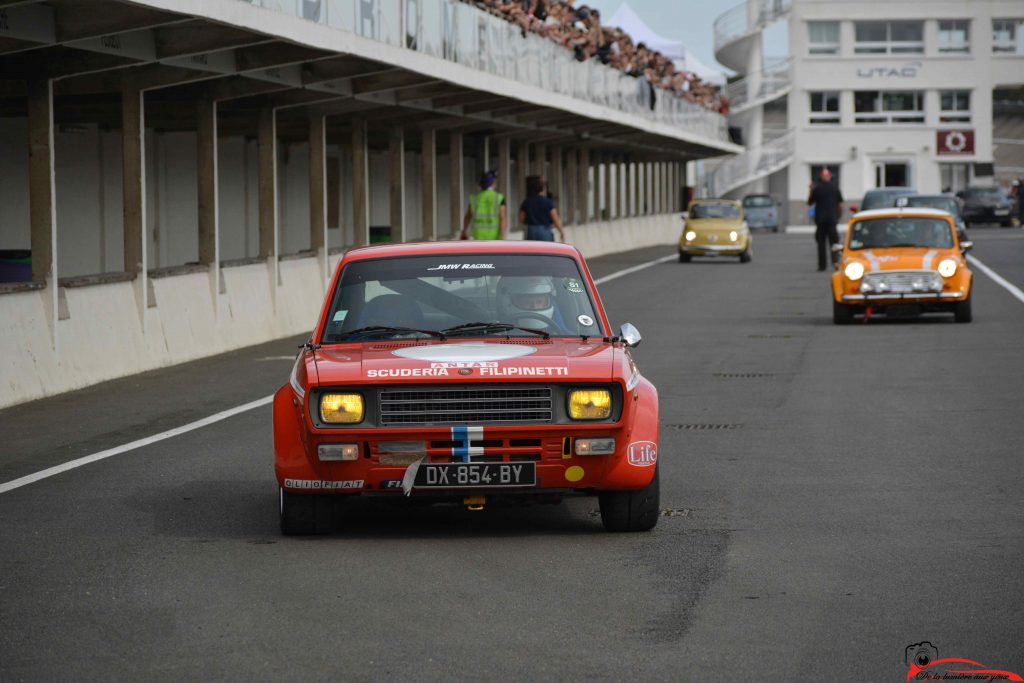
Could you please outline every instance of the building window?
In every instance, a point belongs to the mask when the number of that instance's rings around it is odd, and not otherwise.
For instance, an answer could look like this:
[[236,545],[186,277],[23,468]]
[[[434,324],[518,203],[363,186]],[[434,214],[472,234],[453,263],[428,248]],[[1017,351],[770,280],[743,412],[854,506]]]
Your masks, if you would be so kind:
[[825,92],[810,92],[810,113],[809,122],[813,125],[837,125],[840,123],[839,104],[839,93],[835,91],[829,91]]
[[855,54],[923,54],[924,50],[923,31],[923,21],[864,21],[855,23]]
[[970,169],[971,165],[968,163],[939,163],[940,173],[941,191],[947,193],[955,193],[966,189],[970,182]]
[[993,53],[1012,54],[1024,54],[1024,19],[993,19]]
[[939,20],[938,51],[942,53],[969,53],[970,49],[969,34],[970,20]]
[[812,21],[808,23],[809,39],[809,55],[838,55],[840,46],[839,25],[838,21]]
[[855,123],[860,124],[883,124],[894,123],[898,124],[917,123],[924,123],[925,119],[923,98],[923,93],[918,91],[856,91],[854,95],[855,111]]
[[940,123],[970,123],[971,119],[970,102],[970,91],[940,91],[941,110],[939,119]]

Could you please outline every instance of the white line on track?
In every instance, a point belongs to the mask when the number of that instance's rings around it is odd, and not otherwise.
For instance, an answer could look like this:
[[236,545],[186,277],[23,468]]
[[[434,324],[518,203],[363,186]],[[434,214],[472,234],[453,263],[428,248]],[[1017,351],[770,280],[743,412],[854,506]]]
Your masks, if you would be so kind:
[[966,257],[969,262],[984,273],[995,282],[1004,288],[1013,296],[1024,303],[1024,292],[1006,280],[993,270],[978,259],[969,253]]
[[618,271],[594,280],[595,285],[599,285],[612,280],[625,276],[677,258],[679,257],[673,254],[628,268]]
[[[187,433],[271,403],[273,399],[271,395],[220,412],[173,429],[48,468],[32,474],[4,483],[0,483],[0,494],[19,488],[64,472]],[[674,254],[612,273],[596,280],[594,284],[601,284],[677,258]],[[261,361],[293,358],[294,357],[261,357]]]
[[231,408],[179,427],[80,458],[7,482],[0,484],[0,493],[4,493],[52,476],[95,462],[158,442],[201,428],[271,403],[273,399],[271,395]]

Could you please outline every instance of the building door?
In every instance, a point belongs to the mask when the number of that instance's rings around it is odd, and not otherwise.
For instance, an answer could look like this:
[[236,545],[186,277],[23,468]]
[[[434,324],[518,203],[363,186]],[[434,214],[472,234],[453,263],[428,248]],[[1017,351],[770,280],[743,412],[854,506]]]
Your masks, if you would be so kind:
[[970,169],[971,165],[967,163],[942,163],[938,165],[940,169],[941,188],[942,192],[954,193],[964,190],[968,187],[970,180]]
[[910,168],[908,163],[896,161],[882,161],[874,163],[875,177],[875,187],[907,187],[910,183]]

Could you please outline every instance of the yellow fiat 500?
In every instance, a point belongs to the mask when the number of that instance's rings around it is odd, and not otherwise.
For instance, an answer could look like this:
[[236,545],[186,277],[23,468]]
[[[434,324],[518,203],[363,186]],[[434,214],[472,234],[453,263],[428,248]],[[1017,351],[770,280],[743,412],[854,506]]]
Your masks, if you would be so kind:
[[739,257],[740,262],[747,263],[752,259],[752,241],[741,203],[737,201],[724,199],[700,199],[690,203],[679,244],[679,261],[683,263],[689,262],[693,256],[705,256],[709,257],[732,256]]
[[971,242],[959,242],[953,217],[947,212],[921,208],[892,208],[858,212],[850,222],[844,245],[835,249],[842,249],[842,258],[832,278],[834,324],[849,324],[857,314],[868,317],[880,313],[889,316],[913,316],[928,312],[954,313],[956,322],[970,322],[972,318],[971,303],[972,276],[963,254],[971,248]]

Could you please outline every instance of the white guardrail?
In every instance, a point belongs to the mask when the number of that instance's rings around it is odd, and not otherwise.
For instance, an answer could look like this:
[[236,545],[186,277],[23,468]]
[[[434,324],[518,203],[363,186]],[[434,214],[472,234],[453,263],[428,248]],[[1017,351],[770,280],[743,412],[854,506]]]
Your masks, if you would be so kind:
[[782,135],[765,143],[757,148],[751,149],[724,161],[713,170],[709,186],[712,197],[722,197],[729,191],[758,178],[766,176],[783,167],[791,161],[794,153],[794,137],[791,129]]
[[760,30],[789,12],[791,5],[791,0],[749,0],[731,8],[717,18],[714,23],[714,48],[716,53],[725,46],[745,36]]
[[608,107],[648,119],[681,127],[690,132],[723,142],[729,141],[725,117],[659,89],[651,99],[651,90],[644,79],[628,76],[595,60],[577,62],[572,52],[548,39],[532,34],[524,35],[518,26],[459,0],[238,0],[243,2],[336,28],[391,45],[427,54],[499,76],[538,86],[546,90]]
[[730,111],[734,114],[758,104],[770,101],[789,91],[792,86],[792,59],[787,57],[773,60],[766,60],[765,69],[755,76],[748,75],[727,85],[726,90],[730,103]]

